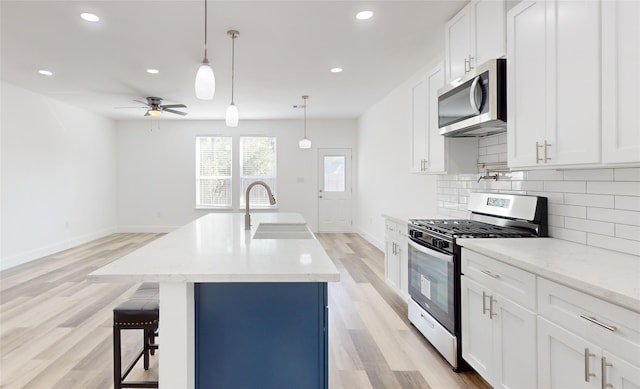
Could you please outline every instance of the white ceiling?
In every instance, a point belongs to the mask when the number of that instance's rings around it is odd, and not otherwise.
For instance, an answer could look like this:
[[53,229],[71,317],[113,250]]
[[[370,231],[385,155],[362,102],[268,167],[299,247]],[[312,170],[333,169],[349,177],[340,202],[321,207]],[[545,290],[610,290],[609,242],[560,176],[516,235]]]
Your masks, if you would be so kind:
[[[165,104],[183,103],[187,105],[185,119],[222,119],[231,98],[231,40],[226,33],[231,28],[241,32],[236,41],[235,101],[242,119],[267,119],[300,118],[302,114],[293,104],[302,104],[301,95],[309,94],[307,113],[309,118],[355,118],[426,64],[444,52],[444,23],[463,7],[467,0],[423,1],[208,1],[208,56],[216,76],[216,94],[212,101],[196,100],[194,89],[195,74],[204,52],[204,1],[149,1],[59,1],[1,0],[1,77],[5,81],[114,119],[144,119],[145,109],[115,109],[122,106],[141,107],[131,100],[154,96],[163,97]],[[101,17],[100,23],[92,24],[79,19],[80,12],[93,12]],[[374,11],[374,17],[367,21],[357,21],[354,14],[365,9]],[[38,69],[51,69],[55,74],[49,77],[40,75]],[[329,69],[335,66],[344,68],[343,73],[330,73]],[[146,73],[150,66],[161,71],[156,76]],[[180,116],[165,113],[162,118],[184,119]]]

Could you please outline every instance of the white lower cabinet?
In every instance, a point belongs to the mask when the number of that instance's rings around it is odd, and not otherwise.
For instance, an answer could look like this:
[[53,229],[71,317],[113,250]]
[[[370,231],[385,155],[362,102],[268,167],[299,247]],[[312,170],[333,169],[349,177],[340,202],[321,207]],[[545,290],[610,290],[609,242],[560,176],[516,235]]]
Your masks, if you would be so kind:
[[[516,290],[528,284],[535,288],[528,280],[535,276],[528,273],[472,252],[463,250],[462,302],[462,357],[488,382],[495,388],[536,388],[536,313],[513,300],[519,298],[519,291],[512,300],[509,295],[498,292],[511,289]],[[535,289],[527,291],[535,296]]]
[[408,255],[407,228],[406,224],[400,223],[387,219],[385,222],[385,278],[388,284],[395,288],[397,292],[404,297],[408,296]]
[[625,309],[542,278],[538,278],[539,286],[538,297],[539,301],[538,332],[539,345],[538,352],[538,376],[540,388],[560,389],[569,388],[636,388],[640,388],[640,314]]

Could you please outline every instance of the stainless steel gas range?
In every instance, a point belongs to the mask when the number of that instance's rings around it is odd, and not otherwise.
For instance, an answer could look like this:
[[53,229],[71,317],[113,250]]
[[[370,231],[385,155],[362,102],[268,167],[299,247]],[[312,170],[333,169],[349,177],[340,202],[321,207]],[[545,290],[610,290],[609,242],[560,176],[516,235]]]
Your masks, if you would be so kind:
[[471,213],[470,219],[411,219],[408,227],[409,241],[408,253],[409,257],[409,319],[453,367],[457,372],[463,365],[461,354],[461,309],[460,304],[461,248],[455,241],[460,238],[493,238],[538,237],[547,236],[547,200],[543,197],[486,193],[472,193],[469,200],[468,209]]

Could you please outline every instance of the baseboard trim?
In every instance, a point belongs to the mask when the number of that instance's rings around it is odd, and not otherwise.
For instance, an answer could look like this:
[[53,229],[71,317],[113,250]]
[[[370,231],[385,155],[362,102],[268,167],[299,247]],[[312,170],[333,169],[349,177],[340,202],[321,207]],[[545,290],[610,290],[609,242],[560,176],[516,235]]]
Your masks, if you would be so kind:
[[33,261],[79,245],[116,233],[116,227],[112,227],[73,238],[44,247],[34,249],[0,259],[0,271],[4,270]]

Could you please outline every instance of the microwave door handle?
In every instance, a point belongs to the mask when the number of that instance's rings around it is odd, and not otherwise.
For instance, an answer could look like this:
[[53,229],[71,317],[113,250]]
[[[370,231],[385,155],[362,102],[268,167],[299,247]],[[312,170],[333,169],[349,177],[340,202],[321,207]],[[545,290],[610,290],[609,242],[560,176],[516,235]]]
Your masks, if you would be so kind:
[[435,257],[443,261],[449,262],[453,262],[453,255],[451,254],[446,254],[430,249],[429,248],[416,243],[414,241],[410,240],[408,241],[409,245],[413,247],[417,250],[428,255]]
[[478,103],[476,97],[476,91],[478,87],[478,83],[481,79],[481,77],[480,76],[476,76],[472,82],[469,93],[470,106],[474,111],[474,113],[480,113],[480,110],[482,102]]

